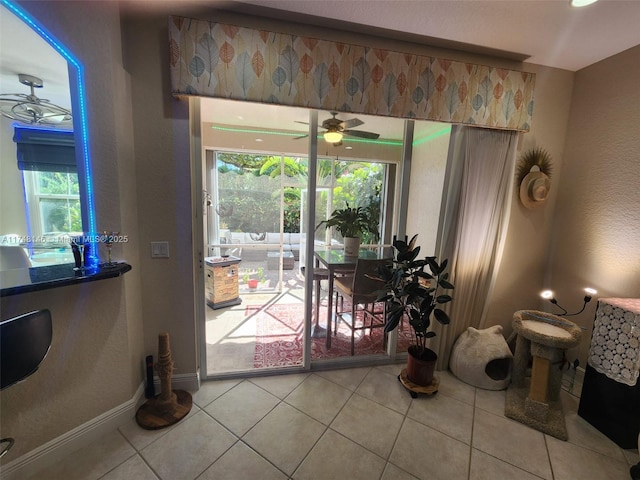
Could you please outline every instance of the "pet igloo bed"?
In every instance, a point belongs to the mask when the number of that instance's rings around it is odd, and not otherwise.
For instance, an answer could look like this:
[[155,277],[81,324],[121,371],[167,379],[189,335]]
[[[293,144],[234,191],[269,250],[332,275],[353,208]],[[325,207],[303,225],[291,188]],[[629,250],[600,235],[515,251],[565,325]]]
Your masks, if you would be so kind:
[[511,366],[513,356],[502,334],[502,326],[498,325],[481,330],[470,327],[458,337],[452,349],[449,367],[452,373],[458,378],[464,382],[482,389],[493,390],[505,390],[511,381]]

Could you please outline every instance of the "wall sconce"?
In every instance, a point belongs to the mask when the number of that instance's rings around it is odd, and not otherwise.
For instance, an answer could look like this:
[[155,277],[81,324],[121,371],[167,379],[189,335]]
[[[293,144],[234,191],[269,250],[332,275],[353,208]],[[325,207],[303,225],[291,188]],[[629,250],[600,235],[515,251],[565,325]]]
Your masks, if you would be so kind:
[[597,290],[588,287],[583,290],[587,293],[586,294],[583,299],[583,304],[582,308],[578,311],[574,313],[569,314],[567,310],[560,305],[558,303],[552,290],[546,290],[541,293],[541,297],[547,300],[563,311],[564,312],[556,315],[561,316],[574,316],[579,314],[583,312],[585,308],[587,303],[591,301],[593,295],[597,294]]

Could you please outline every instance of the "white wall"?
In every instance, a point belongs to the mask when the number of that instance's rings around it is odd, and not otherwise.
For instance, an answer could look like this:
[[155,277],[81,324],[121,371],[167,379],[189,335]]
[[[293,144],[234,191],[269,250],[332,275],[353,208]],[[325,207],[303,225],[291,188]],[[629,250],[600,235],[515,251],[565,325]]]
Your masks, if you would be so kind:
[[524,136],[520,154],[535,145],[545,148],[552,156],[554,168],[549,199],[546,205],[534,210],[525,209],[514,194],[506,248],[495,291],[490,303],[488,324],[502,324],[509,334],[514,310],[533,308],[558,314],[560,310],[537,296],[546,288],[553,290],[559,303],[572,313],[581,309],[585,286],[593,287],[599,292],[581,315],[568,317],[585,328],[580,345],[567,353],[569,360],[578,359],[582,367],[586,364],[597,297],[640,297],[640,191],[637,181],[640,175],[640,131],[638,126],[640,107],[640,47],[636,47],[575,73],[530,65],[526,68],[537,73],[532,130]]
[[0,117],[0,205],[11,207],[0,209],[0,235],[9,234],[27,235],[26,210],[24,200],[24,193],[22,185],[22,176],[20,171],[17,167],[16,145],[13,141],[13,121],[5,117]]
[[[167,331],[170,335],[175,375],[196,373],[199,362],[194,297],[194,270],[192,234],[193,216],[191,205],[190,135],[187,101],[175,99],[171,94],[169,83],[168,48],[165,35],[169,18],[165,15],[149,15],[124,25],[125,53],[125,66],[130,76],[135,144],[135,169],[138,180],[136,184],[139,226],[140,267],[143,273],[141,291],[144,308],[144,347],[147,354],[157,355],[159,333]],[[170,258],[151,259],[150,243],[154,241],[168,241]]]
[[[114,249],[116,259],[126,259],[134,270],[119,278],[1,298],[0,309],[3,319],[39,308],[49,308],[53,316],[53,340],[50,352],[39,370],[25,381],[0,392],[0,437],[13,436],[17,443],[1,461],[5,464],[86,422],[132,399],[143,378],[142,313],[140,298],[140,269],[137,257],[137,228],[136,182],[132,149],[130,98],[126,72],[122,69],[119,9],[115,2],[45,2],[27,1],[20,5],[42,24],[85,65],[90,143],[94,172],[97,228],[122,231],[133,240]],[[2,210],[8,208],[3,199]]]
[[[414,145],[412,157],[408,204],[406,234],[410,240],[413,235],[418,234],[417,245],[421,246],[421,256],[434,255],[435,253],[439,221],[444,178],[450,137],[450,131],[427,141]],[[443,129],[449,125],[442,124]]]
[[505,327],[504,333],[508,336],[512,330],[511,324],[514,312],[523,309],[545,309],[550,312],[552,305],[543,303],[539,296],[545,285],[547,259],[549,254],[554,212],[557,197],[562,188],[560,171],[564,160],[565,136],[567,129],[574,77],[572,72],[533,65],[525,65],[526,70],[536,73],[535,102],[531,130],[521,136],[517,154],[517,162],[528,149],[539,147],[544,148],[551,155],[553,166],[550,192],[547,202],[542,206],[535,209],[526,209],[519,200],[519,186],[514,183],[514,187],[508,231],[502,261],[498,272],[494,290],[490,299],[486,322],[487,326],[499,324]]
[[[167,2],[165,12],[148,13],[126,23],[122,31],[116,2],[25,2],[21,4],[39,19],[85,63],[98,227],[127,233],[132,241],[117,247],[115,254],[134,266],[123,278],[2,299],[2,316],[33,306],[51,306],[54,310],[54,346],[46,369],[23,384],[2,392],[1,436],[14,435],[19,443],[2,461],[7,462],[130,398],[143,378],[142,360],[146,354],[157,355],[157,334],[169,331],[176,374],[197,372],[198,344],[194,314],[194,280],[188,113],[186,104],[170,95],[167,38],[167,13],[188,14]],[[566,155],[565,142],[574,77],[573,73],[527,65],[524,70],[537,72],[534,119],[531,132],[525,135],[521,151],[537,144],[550,151],[557,169],[548,205],[537,211],[524,210],[514,203],[503,263],[494,297],[490,301],[490,322],[509,325],[515,309],[540,307],[537,295],[544,285],[553,227],[560,233],[552,240],[558,247],[550,270],[561,298],[570,297],[570,288],[575,288],[574,277],[599,278],[599,288],[616,285],[608,294],[632,295],[638,284],[637,270],[615,262],[615,271],[609,271],[612,250],[630,261],[637,259],[638,238],[627,237],[631,245],[603,244],[594,250],[574,239],[592,223],[585,198],[596,192],[603,201],[600,224],[613,216],[618,227],[627,211],[637,211],[637,193],[625,175],[638,177],[638,163],[629,159],[629,151],[638,152],[637,138],[629,140],[632,115],[602,106],[593,71],[578,72],[577,92],[570,121],[581,127],[570,132]],[[617,100],[621,89],[629,100],[633,85],[638,85],[638,63],[613,59],[615,76],[624,77],[605,93]],[[158,240],[170,242],[170,259],[150,259],[149,242]],[[603,128],[617,139],[613,148],[591,142],[589,152],[582,152],[581,143],[601,136]],[[606,176],[597,167],[606,158],[614,174]],[[404,49],[402,43],[371,40],[393,49]],[[41,425],[42,401],[47,398],[47,423]],[[584,180],[583,162],[598,173]],[[613,183],[626,194],[605,195]],[[554,205],[558,197],[558,222],[553,226]],[[428,52],[414,44],[407,51]],[[296,26],[298,30],[310,33],[314,30]]]
[[555,289],[558,302],[570,311],[577,311],[582,304],[583,288],[590,285],[599,292],[583,314],[572,318],[580,325],[587,328],[579,347],[569,353],[585,365],[589,346],[597,298],[623,297],[640,298],[640,156],[640,45],[579,71],[576,75],[568,127],[564,160],[560,174],[560,184],[556,211],[554,215],[549,262],[549,287]]

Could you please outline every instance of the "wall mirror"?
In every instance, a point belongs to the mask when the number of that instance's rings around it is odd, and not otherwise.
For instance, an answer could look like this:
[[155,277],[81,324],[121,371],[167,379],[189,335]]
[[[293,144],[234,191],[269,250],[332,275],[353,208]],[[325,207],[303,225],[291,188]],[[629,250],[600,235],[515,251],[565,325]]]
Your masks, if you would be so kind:
[[[3,114],[0,119],[0,271],[29,267],[46,266],[74,262],[68,237],[92,231],[92,217],[90,205],[90,177],[86,148],[86,130],[78,125],[84,125],[83,96],[76,92],[73,96],[71,88],[82,88],[78,66],[67,61],[71,58],[63,45],[53,45],[42,37],[42,27],[13,4],[3,1],[0,14],[0,43],[11,48],[0,48],[0,108]],[[14,102],[22,98],[25,103]],[[22,150],[18,154],[18,144]]]

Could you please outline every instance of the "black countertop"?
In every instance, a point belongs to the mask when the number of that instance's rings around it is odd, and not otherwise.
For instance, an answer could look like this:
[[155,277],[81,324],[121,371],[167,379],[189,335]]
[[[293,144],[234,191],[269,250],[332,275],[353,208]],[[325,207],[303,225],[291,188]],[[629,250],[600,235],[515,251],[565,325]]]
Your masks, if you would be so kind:
[[0,271],[0,297],[8,296],[37,291],[117,277],[131,270],[132,266],[126,263],[119,262],[112,265],[101,264],[100,266],[79,271],[74,271],[74,263],[66,264]]

